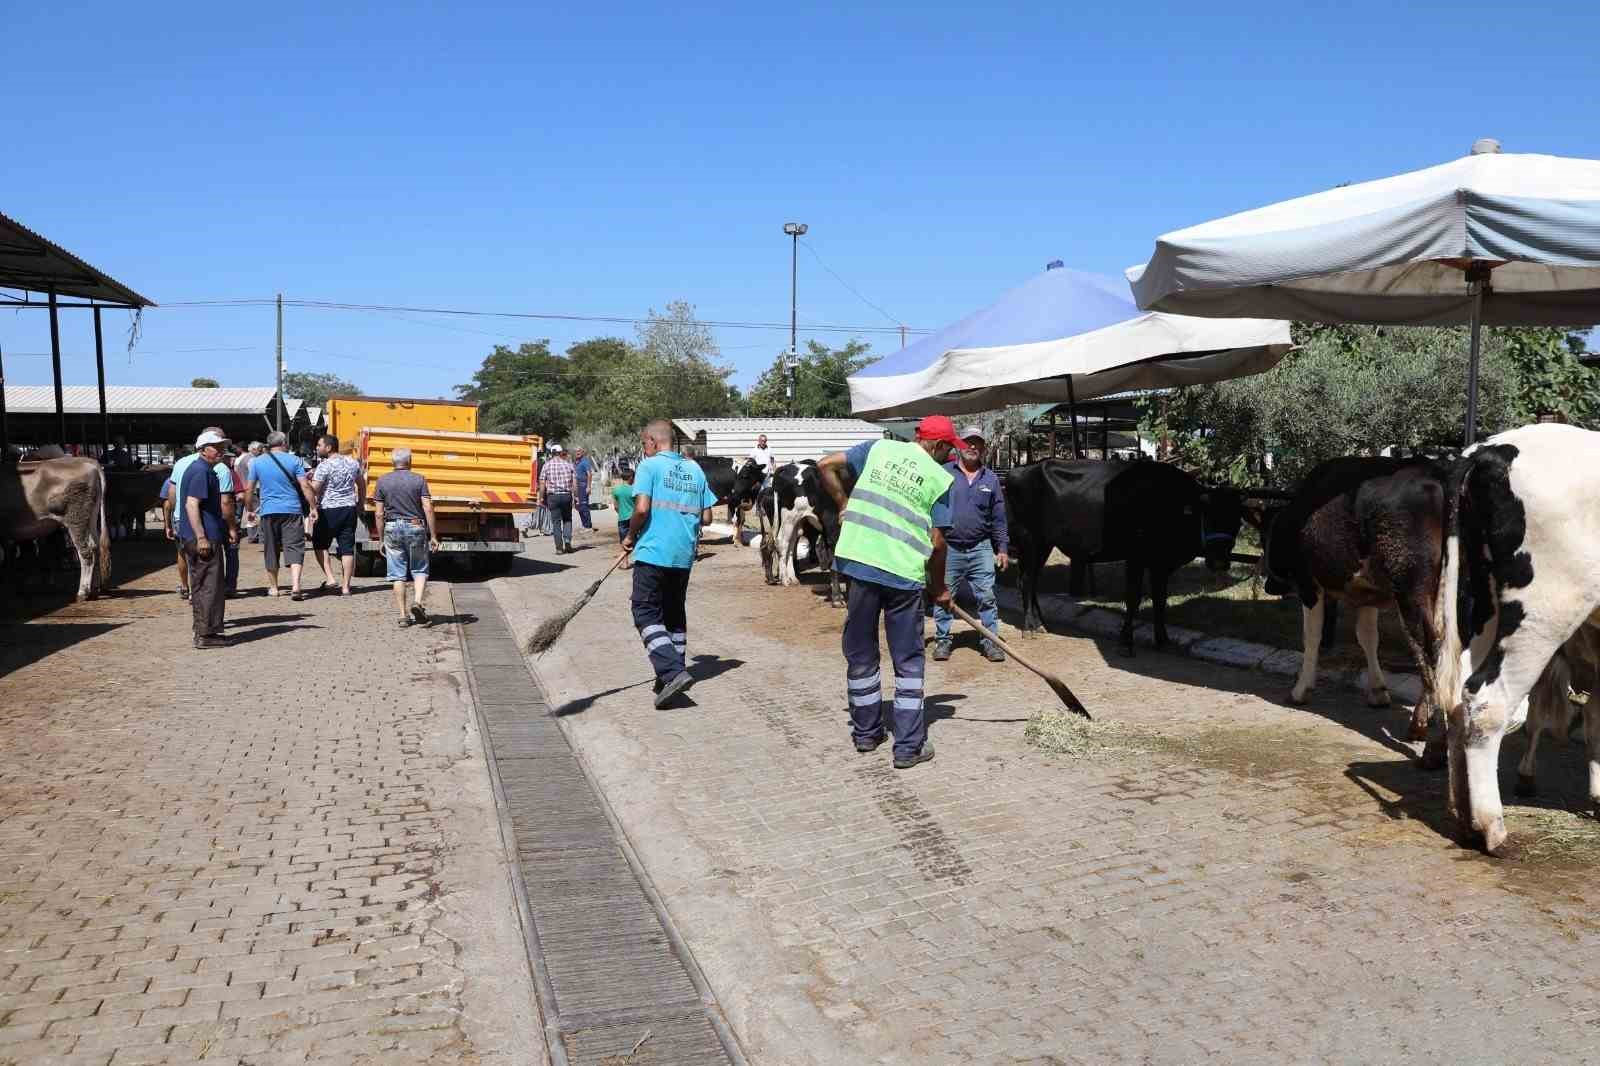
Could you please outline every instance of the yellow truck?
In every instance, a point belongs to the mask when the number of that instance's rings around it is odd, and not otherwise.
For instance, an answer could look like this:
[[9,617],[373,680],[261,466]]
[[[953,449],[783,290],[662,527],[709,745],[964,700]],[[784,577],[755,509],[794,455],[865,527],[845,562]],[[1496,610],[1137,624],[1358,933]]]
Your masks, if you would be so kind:
[[394,469],[391,455],[398,447],[412,450],[412,470],[429,481],[442,553],[464,560],[479,573],[507,573],[523,544],[513,519],[514,512],[533,510],[536,493],[538,454],[543,442],[539,436],[477,433],[477,404],[451,401],[357,396],[328,399],[328,432],[351,445],[366,477],[366,499],[357,532],[357,574],[383,572],[382,548],[374,539],[372,493],[378,478]]

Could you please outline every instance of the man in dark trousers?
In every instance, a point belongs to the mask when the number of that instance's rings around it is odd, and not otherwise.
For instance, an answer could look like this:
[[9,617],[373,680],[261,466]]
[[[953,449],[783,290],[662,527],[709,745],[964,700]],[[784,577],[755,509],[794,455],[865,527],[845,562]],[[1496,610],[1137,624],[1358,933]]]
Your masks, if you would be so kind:
[[666,419],[649,422],[640,435],[645,458],[635,470],[633,482],[633,510],[621,551],[634,553],[632,614],[656,677],[655,707],[662,708],[693,682],[686,662],[686,594],[699,538],[702,511],[716,503],[700,465],[671,450],[672,426]]
[[197,459],[186,467],[176,495],[181,502],[176,533],[187,561],[195,648],[200,649],[227,647],[223,632],[225,607],[224,584],[224,550],[227,545],[238,543],[232,492],[224,495],[216,468],[222,456],[222,445],[227,442],[220,433],[207,430],[196,440]]
[[[931,415],[919,422],[914,443],[882,439],[826,456],[817,464],[821,482],[839,508],[841,519],[834,569],[851,579],[843,638],[853,742],[858,753],[870,753],[884,741],[878,628],[881,615],[895,671],[893,766],[900,770],[933,759],[933,746],[927,741],[924,711],[923,586],[930,586],[935,604],[948,607],[951,598],[945,583],[946,547],[943,532],[951,525],[950,488],[955,477],[942,465],[961,441],[948,417]],[[846,468],[857,480],[847,497],[842,475]]]
[[[1005,570],[1009,564],[1008,530],[1002,488],[997,474],[984,463],[985,444],[980,427],[970,425],[960,433],[963,441],[958,460],[945,464],[954,477],[951,493],[952,526],[947,536],[948,547],[945,580],[953,595],[966,582],[976,600],[980,623],[990,633],[998,637],[999,618],[994,590],[997,570]],[[935,661],[948,660],[952,651],[951,630],[953,614],[943,606],[935,605]],[[992,640],[982,640],[983,653],[991,662],[1004,662],[1005,654]]]

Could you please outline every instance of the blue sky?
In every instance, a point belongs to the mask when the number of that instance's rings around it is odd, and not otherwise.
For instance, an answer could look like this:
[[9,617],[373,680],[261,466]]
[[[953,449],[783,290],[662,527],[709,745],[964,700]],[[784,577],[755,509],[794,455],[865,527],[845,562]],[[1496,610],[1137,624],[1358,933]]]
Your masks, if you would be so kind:
[[[1282,198],[1440,162],[1493,135],[1509,150],[1600,157],[1592,42],[1600,38],[1600,4],[1350,3],[1334,5],[1229,4],[1048,5],[461,5],[27,5],[7,13],[7,56],[0,79],[10,118],[0,208],[158,302],[263,297],[632,317],[684,298],[707,320],[788,321],[790,218],[807,222],[815,255],[891,316],[867,306],[800,250],[800,319],[807,324],[936,327],[979,307],[1058,256],[1076,268],[1112,274],[1147,256],[1157,233]],[[336,371],[373,393],[439,395],[467,379],[493,343],[548,337],[554,346],[630,327],[293,309],[285,314],[289,368]],[[149,310],[137,349],[122,351],[122,313],[109,316],[111,383],[182,384],[202,373],[232,386],[271,383],[273,331],[270,307]],[[10,383],[50,381],[44,316],[0,311],[0,339]],[[788,340],[785,333],[724,329],[717,336],[745,386]],[[64,330],[68,382],[93,382],[92,333],[87,317],[68,316]],[[870,336],[880,351],[899,347],[897,336]]]

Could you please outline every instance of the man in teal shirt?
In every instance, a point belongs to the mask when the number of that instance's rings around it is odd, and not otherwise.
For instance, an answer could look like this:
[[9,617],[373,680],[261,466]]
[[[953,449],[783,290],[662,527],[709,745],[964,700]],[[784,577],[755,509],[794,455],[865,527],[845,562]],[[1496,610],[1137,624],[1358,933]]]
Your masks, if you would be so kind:
[[640,435],[645,458],[635,471],[633,482],[633,512],[622,545],[623,553],[634,551],[632,614],[656,677],[655,707],[662,708],[693,682],[686,666],[686,597],[691,570],[698,545],[702,512],[717,502],[699,465],[671,450],[672,428],[666,419],[649,422]]

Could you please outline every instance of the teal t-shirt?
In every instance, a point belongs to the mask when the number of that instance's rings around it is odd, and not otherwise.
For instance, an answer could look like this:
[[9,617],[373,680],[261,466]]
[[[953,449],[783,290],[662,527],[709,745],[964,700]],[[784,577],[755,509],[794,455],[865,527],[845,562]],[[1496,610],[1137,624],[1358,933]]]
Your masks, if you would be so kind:
[[[184,511],[181,489],[183,478],[188,469],[200,456],[197,451],[182,457],[174,464],[169,480],[172,486],[168,494],[174,501],[175,513]],[[220,493],[232,493],[236,491],[232,471],[226,461],[219,461],[213,468],[217,475]]]
[[634,489],[632,485],[626,482],[618,482],[611,487],[611,494],[614,500],[619,522],[631,518],[634,507],[633,501]]
[[635,471],[633,495],[650,498],[649,522],[635,547],[634,561],[662,567],[686,569],[692,567],[699,536],[701,513],[716,503],[716,497],[707,487],[704,473],[698,464],[674,452],[664,451],[644,460]]

